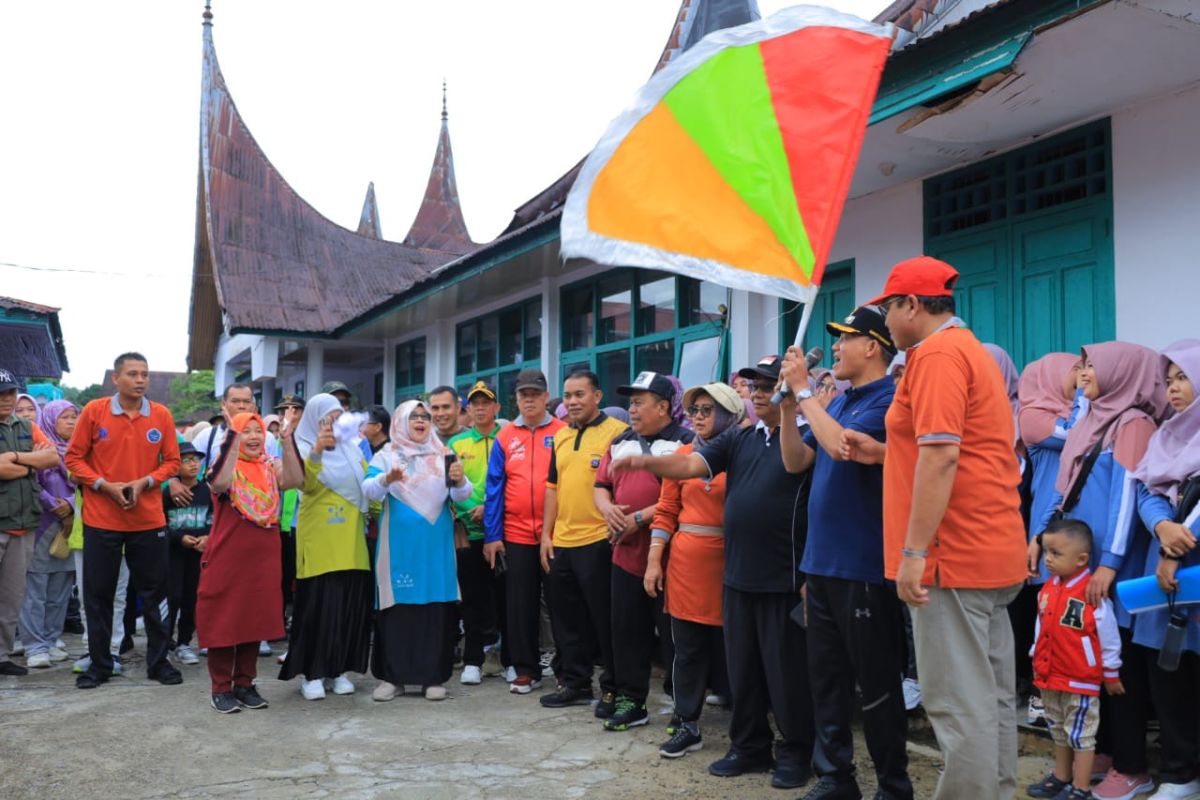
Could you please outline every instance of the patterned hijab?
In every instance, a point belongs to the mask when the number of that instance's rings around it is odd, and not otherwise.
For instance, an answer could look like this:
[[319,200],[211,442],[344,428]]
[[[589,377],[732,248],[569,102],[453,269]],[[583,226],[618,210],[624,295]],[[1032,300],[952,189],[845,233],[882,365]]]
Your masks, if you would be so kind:
[[1020,377],[1018,387],[1018,429],[1022,439],[1028,447],[1036,446],[1052,436],[1059,419],[1069,418],[1073,402],[1068,398],[1067,379],[1079,358],[1069,353],[1050,353],[1030,363]]
[[[1145,455],[1135,471],[1135,476],[1153,493],[1166,496],[1173,503],[1178,502],[1178,490],[1182,483],[1200,472],[1200,398],[1196,398],[1187,408],[1162,424],[1151,439]],[[1187,376],[1195,392],[1200,386],[1200,340],[1193,339],[1176,342],[1163,351],[1160,363],[1164,375],[1170,363],[1174,363]]]
[[53,469],[58,471],[65,480],[70,480],[68,472],[63,461],[69,442],[57,433],[57,422],[61,415],[68,409],[74,409],[78,415],[79,409],[73,402],[65,400],[50,401],[45,407],[39,409],[37,421],[38,426],[46,436],[55,446],[60,458],[59,464]]
[[391,496],[417,513],[431,524],[435,523],[445,507],[448,495],[443,448],[438,441],[431,421],[428,426],[428,433],[424,441],[419,442],[413,439],[409,426],[411,416],[417,409],[430,413],[426,405],[419,400],[409,400],[397,407],[391,419],[390,440],[372,459],[372,465],[386,473],[399,464],[403,464],[405,478],[389,485],[388,491]]
[[[1116,446],[1121,429],[1128,423],[1143,418],[1155,423],[1164,416],[1167,408],[1164,375],[1159,355],[1149,348],[1125,342],[1107,342],[1082,348],[1083,359],[1092,361],[1100,393],[1090,404],[1088,412],[1072,428],[1064,444],[1056,488],[1063,495],[1067,494],[1080,471],[1085,457],[1098,440],[1103,440],[1103,447]],[[1140,452],[1139,443],[1129,442],[1125,452]],[[1136,464],[1122,465],[1131,471]]]
[[268,528],[277,525],[279,521],[281,498],[278,479],[273,461],[266,451],[266,427],[262,418],[257,413],[242,413],[233,417],[230,428],[237,434],[241,434],[251,422],[256,422],[263,431],[264,438],[263,451],[256,456],[249,455],[243,446],[238,449],[238,458],[229,492],[232,505],[245,519],[263,528]]

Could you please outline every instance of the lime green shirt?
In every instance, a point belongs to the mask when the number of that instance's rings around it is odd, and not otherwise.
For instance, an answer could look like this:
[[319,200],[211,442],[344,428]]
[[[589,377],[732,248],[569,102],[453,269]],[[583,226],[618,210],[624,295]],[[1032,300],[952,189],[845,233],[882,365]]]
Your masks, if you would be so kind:
[[356,507],[319,481],[322,464],[305,460],[305,480],[302,488],[303,500],[299,506],[296,540],[297,557],[296,574],[298,579],[309,578],[331,572],[350,570],[370,570],[366,543],[364,514]]
[[465,501],[452,503],[455,515],[465,526],[470,540],[482,540],[484,536],[482,521],[476,522],[473,518],[473,509],[483,505],[485,500],[487,470],[492,448],[501,427],[498,423],[492,431],[485,435],[478,432],[476,428],[472,427],[451,438],[447,446],[454,451],[463,467],[464,473],[471,482],[473,489],[471,496]]

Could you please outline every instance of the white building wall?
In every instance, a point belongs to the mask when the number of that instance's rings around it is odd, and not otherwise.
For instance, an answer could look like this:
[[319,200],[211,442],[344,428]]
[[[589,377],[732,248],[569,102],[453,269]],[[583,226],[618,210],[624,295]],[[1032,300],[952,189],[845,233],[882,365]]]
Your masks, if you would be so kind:
[[[1116,330],[1118,338],[1159,349],[1181,338],[1200,338],[1200,325],[1193,310],[1195,299],[1200,297],[1200,153],[1200,86],[1115,113],[1112,117]],[[1184,301],[1180,304],[1168,303],[1168,297]]]
[[846,205],[828,261],[832,263],[851,258],[855,260],[855,297],[858,304],[876,297],[880,293],[891,267],[900,261],[923,254],[923,204],[922,181],[916,180],[897,187],[850,200]]

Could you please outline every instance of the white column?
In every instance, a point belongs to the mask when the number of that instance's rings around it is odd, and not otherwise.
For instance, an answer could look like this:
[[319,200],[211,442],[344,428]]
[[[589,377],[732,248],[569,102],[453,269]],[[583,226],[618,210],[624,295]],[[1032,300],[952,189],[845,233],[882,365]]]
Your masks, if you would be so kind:
[[273,412],[276,401],[276,378],[263,378],[262,386],[261,412],[264,416]]
[[381,404],[391,411],[395,406],[395,380],[396,374],[395,351],[395,342],[391,340],[384,340],[382,394]]
[[[542,370],[550,387],[558,386],[560,382],[559,377],[561,337],[560,332],[560,295],[556,282],[549,278],[543,278],[541,282],[542,314],[541,312],[542,331],[541,351],[540,355]],[[558,393],[552,389],[551,396]]]
[[324,382],[323,374],[324,346],[323,342],[315,341],[307,343],[307,368],[305,393],[306,399],[318,393]]
[[759,353],[753,356],[756,337],[752,326],[756,326],[752,309],[752,294],[742,290],[735,290],[730,293],[729,325],[730,331],[730,366],[734,370],[753,363]]

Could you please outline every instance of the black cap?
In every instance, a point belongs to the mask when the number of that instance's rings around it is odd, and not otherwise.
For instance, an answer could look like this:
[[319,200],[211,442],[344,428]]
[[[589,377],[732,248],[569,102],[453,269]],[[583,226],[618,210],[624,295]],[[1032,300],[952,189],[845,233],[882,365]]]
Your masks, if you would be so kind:
[[281,399],[274,407],[274,411],[281,411],[288,408],[295,408],[303,410],[305,406],[305,401],[296,395],[292,394],[285,394]]
[[324,384],[321,389],[321,393],[333,395],[337,393],[344,393],[348,396],[352,396],[352,393],[347,386],[347,385],[340,381],[329,381]]
[[0,368],[0,392],[10,391],[14,389],[20,390],[22,388],[14,373],[6,369]]
[[829,322],[826,326],[827,332],[836,337],[841,334],[862,335],[868,336],[876,340],[888,353],[895,355],[897,350],[891,339],[890,333],[884,322],[884,316],[876,306],[866,305],[857,308],[841,322]]
[[762,357],[754,366],[740,369],[737,373],[738,377],[746,378],[752,380],[756,378],[766,378],[772,380],[778,380],[781,368],[781,358],[777,355],[770,355]]
[[646,391],[651,392],[669,401],[673,400],[675,391],[674,385],[664,376],[658,373],[650,371],[643,371],[637,375],[632,384],[617,387],[617,395],[628,396],[638,392]]
[[192,442],[185,441],[179,443],[179,452],[181,458],[190,455],[200,457],[201,455],[198,449],[194,446]]
[[548,391],[548,382],[543,372],[535,368],[527,368],[522,370],[517,374],[515,392],[528,388],[532,388],[544,391]]

